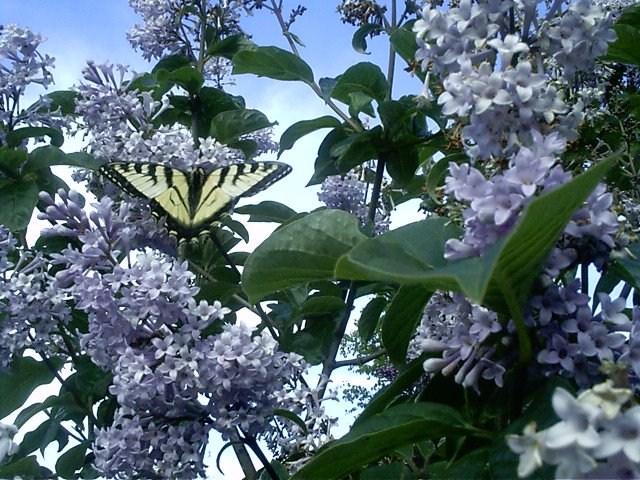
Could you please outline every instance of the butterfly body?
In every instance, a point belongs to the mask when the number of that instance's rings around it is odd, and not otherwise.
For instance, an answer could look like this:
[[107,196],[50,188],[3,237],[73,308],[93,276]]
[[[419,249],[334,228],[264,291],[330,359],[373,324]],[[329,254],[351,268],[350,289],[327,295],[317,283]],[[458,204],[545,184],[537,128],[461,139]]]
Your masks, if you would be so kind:
[[178,239],[180,243],[206,235],[222,213],[231,209],[238,198],[254,195],[279,180],[291,171],[291,166],[278,162],[258,162],[234,164],[208,172],[201,168],[186,171],[157,164],[129,162],[112,162],[101,167],[99,171],[115,184],[130,195],[147,200],[153,215],[159,218],[164,216],[170,234]]

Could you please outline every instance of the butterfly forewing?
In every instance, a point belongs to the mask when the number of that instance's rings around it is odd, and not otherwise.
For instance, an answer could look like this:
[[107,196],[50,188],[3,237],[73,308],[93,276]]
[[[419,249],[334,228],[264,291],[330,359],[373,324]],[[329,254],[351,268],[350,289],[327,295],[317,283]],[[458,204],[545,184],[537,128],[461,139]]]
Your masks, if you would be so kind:
[[199,237],[202,233],[206,233],[222,211],[227,210],[239,197],[253,195],[266,188],[288,174],[292,170],[288,165],[276,162],[259,162],[233,165],[215,170],[208,174],[199,168],[191,172],[187,172],[160,165],[129,162],[114,162],[101,167],[100,171],[115,184],[131,195],[148,200],[153,215],[166,218],[170,233],[179,238],[180,242]]

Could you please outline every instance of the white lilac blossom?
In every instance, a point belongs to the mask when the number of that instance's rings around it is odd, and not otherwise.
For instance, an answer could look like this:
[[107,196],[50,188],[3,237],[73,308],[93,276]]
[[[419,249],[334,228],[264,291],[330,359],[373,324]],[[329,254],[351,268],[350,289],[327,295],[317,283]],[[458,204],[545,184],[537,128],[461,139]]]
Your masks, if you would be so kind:
[[15,425],[5,424],[0,421],[0,466],[7,461],[7,459],[18,451],[19,447],[13,440],[13,438],[18,431],[17,427]]
[[446,11],[427,6],[413,28],[419,42],[416,57],[424,71],[428,70],[440,75],[444,89],[438,99],[445,115],[462,118],[462,136],[466,150],[473,157],[510,156],[522,146],[531,147],[530,130],[537,130],[546,134],[556,131],[570,141],[575,140],[577,128],[584,115],[582,102],[567,103],[562,92],[575,72],[591,69],[595,58],[605,53],[609,42],[615,39],[612,16],[591,0],[579,0],[564,9],[558,8],[562,2],[554,2],[552,7],[543,7],[541,2],[497,2],[464,0]]
[[[4,319],[0,323],[0,370],[6,370],[15,356],[20,356],[24,350],[29,348],[49,357],[64,357],[63,350],[59,348],[63,343],[63,339],[57,334],[71,319],[71,312],[66,303],[68,297],[58,284],[47,272],[46,263],[41,254],[33,254],[17,246],[17,242],[8,230],[0,225],[0,262],[2,266],[0,273],[0,311]],[[9,255],[19,257],[15,264],[8,260]]]
[[544,430],[536,432],[534,423],[524,428],[524,436],[508,435],[506,441],[511,450],[520,455],[518,474],[520,478],[526,477],[544,464],[557,465],[556,478],[637,478],[640,473],[640,407],[632,399],[631,389],[617,388],[609,380],[583,392],[576,398],[567,391],[557,387],[552,396],[552,406],[560,421]]
[[[368,211],[369,207],[367,201],[368,184],[360,180],[355,172],[349,172],[341,177],[340,175],[330,176],[325,179],[318,194],[318,199],[324,203],[329,208],[341,210],[354,214],[358,219],[362,226],[366,225],[368,221]],[[373,229],[375,234],[383,233],[388,230],[390,225],[390,215],[381,208],[376,208],[375,217]]]
[[4,143],[6,133],[20,126],[32,126],[43,125],[56,128],[67,127],[68,123],[55,112],[48,111],[51,103],[50,99],[42,97],[28,108],[21,107],[20,101],[30,86],[36,84],[46,89],[54,82],[51,70],[54,66],[55,59],[46,54],[41,54],[38,49],[44,39],[41,35],[33,33],[29,29],[20,27],[14,24],[0,25],[0,125],[4,124],[4,128],[0,128],[0,146]]

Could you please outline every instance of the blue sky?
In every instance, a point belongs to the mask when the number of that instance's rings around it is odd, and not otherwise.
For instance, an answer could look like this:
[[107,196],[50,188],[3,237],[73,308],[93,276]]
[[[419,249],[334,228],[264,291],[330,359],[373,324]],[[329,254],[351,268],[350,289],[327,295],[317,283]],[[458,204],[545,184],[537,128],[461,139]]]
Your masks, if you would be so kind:
[[[55,89],[66,89],[79,80],[81,71],[87,59],[127,64],[139,72],[150,70],[153,66],[132,49],[126,39],[126,31],[141,20],[124,0],[95,1],[63,0],[0,0],[0,23],[15,23],[25,26],[47,38],[40,51],[56,57]],[[336,11],[337,1],[308,0],[306,13],[296,21],[292,30],[304,41],[305,47],[300,49],[303,57],[313,68],[316,79],[327,76],[334,77],[355,63],[365,61],[377,63],[386,71],[387,38],[376,38],[369,42],[373,55],[361,55],[351,48],[351,38],[355,28],[341,22]],[[244,75],[236,78],[237,85],[232,91],[245,97],[248,106],[263,111],[271,121],[278,121],[275,131],[276,140],[284,130],[294,122],[332,113],[306,85],[293,82],[284,82]],[[318,145],[328,131],[324,130],[305,138],[280,158],[294,167],[294,173],[278,184],[279,188],[274,188],[259,195],[255,200],[268,198],[287,203],[298,210],[308,210],[318,206],[316,195],[317,188],[302,189],[311,175]],[[244,27],[257,44],[288,48],[274,17],[262,10],[246,20]],[[408,93],[418,93],[422,90],[419,81],[403,72],[404,62],[399,61],[395,97]],[[76,144],[69,144],[67,150],[77,149]],[[299,3],[289,1],[288,5],[291,9]],[[288,201],[295,197],[295,205]]]
[[[0,24],[16,23],[43,35],[47,40],[41,47],[41,51],[56,58],[54,90],[67,89],[81,78],[81,70],[89,58],[98,63],[106,61],[125,64],[140,72],[149,71],[154,65],[145,61],[138,52],[133,51],[126,39],[126,31],[141,21],[125,0],[0,0]],[[307,46],[301,49],[302,57],[312,66],[316,79],[327,76],[334,77],[355,63],[365,61],[377,63],[386,71],[387,42],[385,38],[377,38],[369,42],[373,55],[362,55],[352,49],[350,41],[355,27],[342,24],[335,10],[337,1],[307,0],[308,11],[294,25],[293,30]],[[271,121],[277,121],[276,138],[289,126],[295,122],[333,113],[306,86],[292,82],[282,82],[246,75],[237,78],[237,85],[232,91],[245,97],[248,106],[263,111]],[[267,199],[280,201],[299,211],[309,210],[320,206],[316,194],[318,188],[304,188],[312,172],[318,146],[327,131],[321,131],[306,137],[283,155],[281,160],[292,165],[295,171],[271,189],[245,201],[252,204]],[[252,35],[255,42],[261,45],[274,45],[287,48],[286,42],[280,33],[275,18],[260,10],[243,25],[246,31]],[[394,97],[409,93],[420,93],[422,84],[402,71],[403,61],[398,61],[398,75]],[[234,478],[235,460],[225,461],[229,455],[225,453],[223,460],[228,478]],[[415,202],[397,225],[417,219]],[[261,230],[254,224],[251,231],[254,242],[268,234],[268,229]],[[334,378],[334,386],[344,379],[348,372],[340,370]],[[82,145],[78,141],[65,144],[67,151],[77,150]],[[296,6],[298,2],[288,2],[290,8]],[[217,451],[214,445],[211,450],[215,458]],[[341,430],[349,426],[343,424]]]

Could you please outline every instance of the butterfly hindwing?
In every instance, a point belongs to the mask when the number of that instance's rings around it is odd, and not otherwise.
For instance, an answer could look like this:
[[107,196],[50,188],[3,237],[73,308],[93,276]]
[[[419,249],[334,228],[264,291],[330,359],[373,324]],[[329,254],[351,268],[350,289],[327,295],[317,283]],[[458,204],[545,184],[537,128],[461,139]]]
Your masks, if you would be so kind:
[[257,162],[241,164],[235,164],[206,173],[201,167],[189,172],[156,164],[125,162],[114,162],[101,167],[100,171],[115,184],[130,195],[147,200],[155,217],[165,217],[170,234],[176,236],[181,242],[190,240],[208,232],[211,226],[221,213],[229,209],[239,197],[253,195],[266,188],[288,174],[292,170],[288,165],[277,162]]

